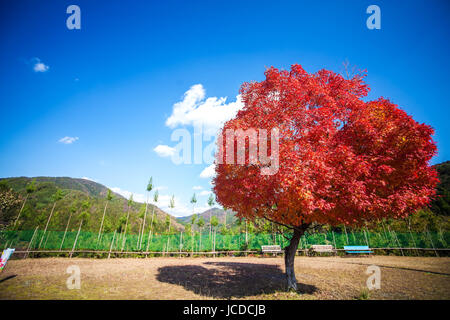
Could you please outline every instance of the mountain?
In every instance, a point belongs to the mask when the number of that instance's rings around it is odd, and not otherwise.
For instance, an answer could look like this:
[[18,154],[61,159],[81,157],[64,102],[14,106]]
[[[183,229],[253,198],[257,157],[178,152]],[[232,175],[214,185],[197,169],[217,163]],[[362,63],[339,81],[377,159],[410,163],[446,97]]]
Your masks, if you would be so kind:
[[[210,217],[214,216],[218,217],[219,225],[223,225],[225,221],[225,215],[226,217],[226,222],[227,226],[234,224],[237,219],[235,216],[235,213],[231,210],[226,210],[226,216],[225,214],[225,210],[215,207],[210,209],[209,209],[201,213],[196,214],[198,219],[201,217],[203,217],[205,224],[209,226],[210,218]],[[178,220],[181,223],[185,225],[190,223],[191,220],[193,215],[188,215],[190,216],[179,217]]]
[[[26,197],[27,199],[19,220],[18,228],[24,230],[32,230],[37,226],[43,228],[46,224],[52,208],[55,202],[53,198],[58,189],[64,197],[56,202],[54,212],[49,224],[49,230],[65,230],[71,211],[74,216],[69,225],[69,230],[75,230],[83,212],[85,216],[83,226],[84,231],[98,232],[101,222],[106,202],[106,197],[108,190],[106,186],[90,180],[66,177],[16,177],[0,179],[0,190],[2,194],[1,201],[12,192],[18,199],[17,203],[12,203],[9,209],[6,205],[0,206],[0,221],[3,225],[14,222]],[[104,231],[109,232],[123,229],[126,223],[127,209],[130,213],[128,225],[128,232],[139,234],[145,211],[145,204],[135,202],[128,208],[127,204],[128,200],[113,192],[113,199],[108,204],[104,220]],[[146,233],[151,221],[151,216],[154,211],[154,233],[165,232],[167,228],[166,219],[170,219],[171,230],[183,231],[185,227],[172,216],[155,206],[149,203],[146,220]],[[34,181],[35,189],[27,198],[27,187]]]
[[[83,179],[79,178],[61,177],[36,177],[32,178],[24,177],[16,177],[12,178],[0,178],[0,182],[6,182],[10,188],[17,192],[25,192],[26,185],[33,180],[35,180],[37,184],[46,183],[54,184],[57,188],[71,190],[75,190],[83,192],[87,194],[92,197],[105,197],[107,193],[108,188],[98,183],[91,180]],[[123,198],[120,194],[114,193],[115,196],[119,198]]]

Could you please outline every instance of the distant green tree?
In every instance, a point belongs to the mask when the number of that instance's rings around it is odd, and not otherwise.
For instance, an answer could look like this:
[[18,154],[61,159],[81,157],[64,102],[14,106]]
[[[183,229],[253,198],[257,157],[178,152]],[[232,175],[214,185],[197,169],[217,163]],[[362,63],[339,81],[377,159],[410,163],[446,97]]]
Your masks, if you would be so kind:
[[79,216],[79,219],[81,223],[82,226],[84,224],[82,223],[88,224],[91,216],[88,210],[84,210],[84,212],[83,210]]
[[79,216],[79,220],[83,220],[87,221],[90,219],[90,215],[89,212],[92,205],[91,204],[88,199],[87,201],[83,201],[82,206],[82,211],[80,215]]
[[210,194],[207,202],[209,207],[210,207],[210,214],[209,221],[210,229],[209,236],[211,239],[212,227],[211,220],[212,214],[212,210],[211,210],[214,204],[215,204],[215,200],[213,194]]
[[210,224],[214,227],[213,245],[213,251],[215,252],[216,235],[216,230],[219,223],[218,218],[216,216],[212,216]]
[[157,203],[159,198],[159,194],[158,190],[156,190],[153,197],[153,201],[154,203],[152,207],[152,213],[151,224],[149,232],[149,236],[148,237],[146,251],[148,251],[150,240],[151,242],[152,237],[154,220],[154,216],[156,204]]
[[109,202],[112,201],[113,197],[113,195],[110,189],[108,189],[107,192],[106,199],[103,216],[102,217],[101,224],[99,230],[97,241],[98,242],[99,242],[101,238],[103,225],[106,212],[107,207]]
[[[195,234],[194,229],[197,217],[196,213],[191,216],[191,223],[190,221],[191,227],[191,247],[192,251],[191,255],[193,255],[194,249],[194,240]],[[194,199],[195,197],[195,193],[193,198]],[[191,199],[191,203],[193,202]]]
[[191,217],[191,222],[190,222],[192,226],[196,226],[195,225],[197,218],[197,214],[193,214]]
[[191,234],[191,225],[190,224],[186,224],[185,229],[185,233],[187,234]]
[[125,228],[123,232],[122,240],[122,244],[121,251],[125,250],[124,249],[125,244],[127,235],[129,218],[130,213],[130,209],[133,205],[133,194],[131,194],[127,202],[127,214],[125,224]]
[[220,229],[220,233],[223,235],[225,235],[230,234],[230,230],[228,229],[223,225]]
[[61,189],[57,189],[54,195],[52,196],[53,206],[51,210],[51,212],[49,216],[40,242],[38,248],[40,248],[44,239],[48,226],[54,211],[57,201],[61,200],[63,198],[64,194]]
[[63,245],[64,242],[68,229],[72,216],[77,210],[76,206],[74,205],[73,205],[69,208],[69,212],[70,212],[68,220],[66,226],[62,241],[61,240],[60,250],[61,252]]
[[166,229],[167,234],[171,234],[170,233],[171,220],[169,215],[166,215],[165,221]]
[[202,232],[203,228],[205,224],[204,218],[202,217],[200,217],[197,222],[197,225],[200,231],[199,244],[199,249],[201,252],[201,248]]
[[194,210],[196,202],[197,204],[196,194],[194,193],[190,201],[190,202],[193,206],[193,214],[195,213]]
[[36,191],[36,180],[34,179],[30,182],[32,183],[28,183],[26,187],[26,195],[25,200],[24,200],[20,210],[16,219],[14,223],[14,227],[15,227],[17,223],[24,208],[28,198],[32,193]]
[[222,208],[224,209],[224,227],[226,230],[227,224],[227,213],[228,209],[226,207]]
[[[175,205],[175,199],[173,194],[169,202],[169,207],[170,209],[174,209]],[[167,243],[166,250],[168,253],[169,249],[170,241],[170,236],[167,237]],[[169,216],[168,215],[166,219],[169,218],[169,234],[170,232],[170,226],[171,220]]]
[[141,247],[142,243],[142,239],[144,235],[145,226],[147,211],[148,209],[149,195],[153,188],[152,176],[150,178],[146,188],[147,194],[145,210],[142,226],[141,230],[141,234],[139,236],[140,240],[139,241],[139,250]]
[[1,228],[5,228],[9,225],[19,206],[21,201],[20,200],[14,191],[7,186],[6,183],[1,183],[0,186],[0,224]]

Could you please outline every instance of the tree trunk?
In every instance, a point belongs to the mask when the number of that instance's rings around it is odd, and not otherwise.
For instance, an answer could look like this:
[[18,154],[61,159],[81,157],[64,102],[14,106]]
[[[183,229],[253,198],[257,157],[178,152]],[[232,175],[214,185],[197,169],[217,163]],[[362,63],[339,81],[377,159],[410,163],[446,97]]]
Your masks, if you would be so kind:
[[149,244],[152,238],[152,232],[154,217],[154,212],[155,204],[152,209],[152,215],[151,224],[150,228],[149,235],[147,242],[147,246],[146,251],[148,251]]
[[55,201],[53,206],[49,217],[46,225],[40,242],[38,248],[40,248],[45,235],[51,218],[56,205],[56,201]]
[[66,227],[63,237],[63,238],[61,242],[60,249],[61,252],[63,244],[64,243],[65,237],[67,233],[68,227],[71,219],[72,213],[71,211]]
[[227,224],[226,219],[227,215],[227,211],[225,209],[224,214],[225,214],[224,217],[224,226],[226,229],[226,222]]
[[245,241],[247,245],[248,243],[248,239],[247,224],[247,219],[245,222]]
[[142,230],[141,233],[139,244],[139,249],[141,249],[142,241],[144,233],[145,228],[145,224],[146,218],[148,207],[148,199],[149,197],[147,192],[147,199],[146,204],[144,217]]
[[126,241],[126,237],[128,225],[129,217],[130,209],[129,211],[129,207],[127,204],[127,216],[125,228],[123,233],[124,233],[122,241],[122,246],[121,251],[123,251],[125,246]]
[[102,230],[104,219],[107,207],[108,201],[107,199],[105,206],[104,211],[102,218],[100,227],[98,237],[97,243],[98,242],[100,241],[100,238]]
[[290,241],[289,245],[284,248],[285,252],[285,267],[287,286],[287,291],[292,290],[297,291],[297,281],[295,276],[294,263],[295,256],[298,248],[299,242],[301,237],[304,233],[309,225],[310,224],[304,224],[295,228],[293,235]]

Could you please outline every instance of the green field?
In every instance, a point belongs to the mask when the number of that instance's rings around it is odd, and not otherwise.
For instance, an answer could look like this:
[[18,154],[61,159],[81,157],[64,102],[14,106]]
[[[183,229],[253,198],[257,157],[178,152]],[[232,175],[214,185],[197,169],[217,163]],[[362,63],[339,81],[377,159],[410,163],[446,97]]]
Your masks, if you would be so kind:
[[[67,232],[65,236],[63,231],[48,231],[44,234],[43,230],[27,230],[25,231],[5,231],[0,234],[0,244],[2,248],[9,247],[50,250],[83,250],[144,251],[160,252],[165,251],[211,251],[214,247],[214,234],[210,237],[209,233],[191,235],[183,233],[179,233],[167,235],[153,235],[150,239],[148,234],[142,238],[140,247],[138,234],[104,233],[98,242],[98,233],[86,232],[80,232],[77,240],[77,232]],[[300,241],[299,249],[307,249],[313,244],[329,244],[336,248],[342,248],[346,245],[367,245],[372,248],[447,248],[450,241],[450,232],[397,233],[388,231],[377,233],[371,232],[325,233],[305,234]],[[279,234],[260,233],[250,234],[241,233],[241,234],[228,235],[216,234],[215,239],[215,250],[225,251],[230,250],[259,250],[262,245],[280,244],[283,248],[289,241]]]

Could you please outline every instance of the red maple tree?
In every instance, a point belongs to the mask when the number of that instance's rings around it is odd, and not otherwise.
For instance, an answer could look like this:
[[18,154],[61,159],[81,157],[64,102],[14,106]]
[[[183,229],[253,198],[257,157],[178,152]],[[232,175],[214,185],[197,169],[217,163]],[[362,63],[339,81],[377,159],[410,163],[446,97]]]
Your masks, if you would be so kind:
[[[367,102],[363,100],[370,89],[364,81],[364,74],[359,74],[347,79],[332,71],[324,70],[309,75],[300,65],[292,65],[291,71],[272,68],[265,71],[266,80],[259,82],[244,83],[240,90],[244,107],[235,118],[224,124],[218,155],[226,157],[226,130],[266,129],[269,133],[274,127],[279,129],[279,169],[274,175],[263,175],[260,170],[267,165],[245,156],[245,164],[227,164],[221,159],[216,159],[216,176],[213,181],[217,202],[237,212],[238,217],[252,220],[258,217],[283,225],[292,230],[291,242],[285,249],[285,264],[288,289],[298,289],[294,271],[294,259],[300,238],[312,223],[357,225],[367,221],[388,217],[399,218],[405,217],[428,204],[438,181],[436,172],[428,163],[438,150],[432,138],[434,131],[430,126],[418,123],[395,104],[384,98]],[[251,139],[247,137],[245,147],[248,151]],[[269,151],[271,141],[267,136]],[[235,146],[238,138],[233,137]]]

